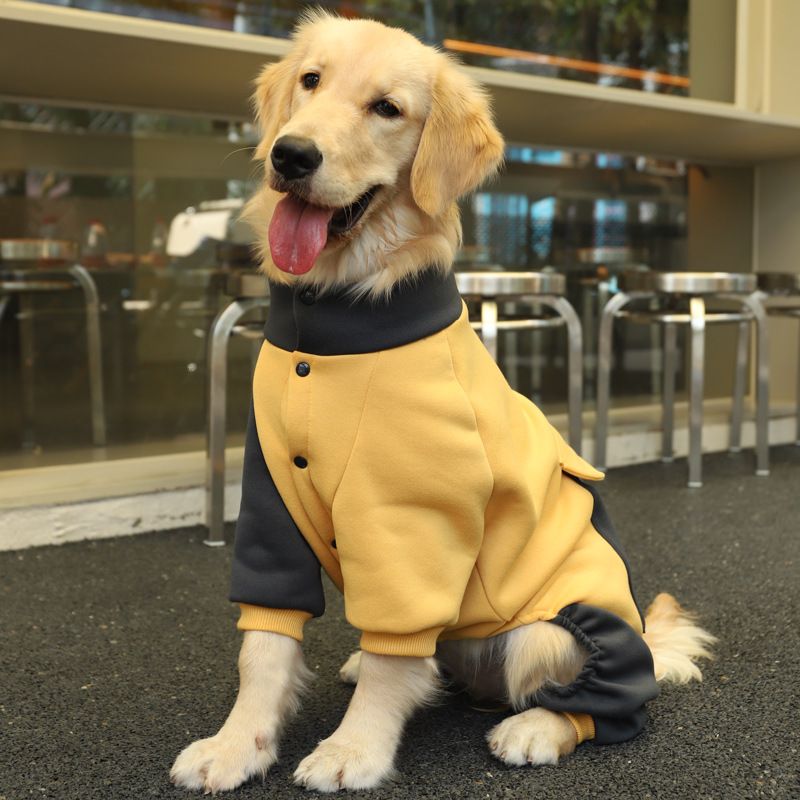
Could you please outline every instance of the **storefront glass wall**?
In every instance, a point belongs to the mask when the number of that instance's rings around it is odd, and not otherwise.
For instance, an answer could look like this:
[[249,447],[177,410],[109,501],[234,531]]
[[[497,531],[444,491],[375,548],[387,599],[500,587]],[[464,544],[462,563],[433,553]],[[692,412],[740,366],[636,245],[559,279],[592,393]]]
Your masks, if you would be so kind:
[[[99,290],[108,448],[92,448],[83,304],[80,291],[37,294],[26,302],[10,294],[0,325],[0,469],[202,449],[206,414],[206,350],[208,330],[216,313],[229,302],[224,281],[232,271],[252,266],[248,244],[252,234],[235,223],[236,209],[258,178],[259,168],[249,159],[256,132],[247,124],[194,117],[161,116],[5,102],[0,111],[0,238],[32,237],[74,240]],[[457,268],[558,269],[568,274],[570,298],[584,320],[586,343],[587,408],[594,394],[594,352],[598,311],[619,271],[639,264],[658,269],[681,269],[685,265],[687,181],[683,164],[597,153],[558,151],[511,143],[501,179],[463,203],[465,243]],[[564,411],[566,378],[564,333],[547,331],[501,339],[502,364],[518,388],[552,412]],[[625,354],[614,377],[615,403],[654,402],[659,389],[657,341],[648,329],[619,327]],[[229,445],[241,441],[248,404],[253,344],[234,338],[229,367]],[[177,235],[208,214],[207,236],[188,241]],[[212,201],[229,202],[207,213]]]
[[[459,55],[465,62],[472,65],[669,94],[688,95],[690,85],[688,67],[689,39],[688,34],[689,0],[465,0],[354,0],[324,1],[313,4],[348,17],[370,17],[408,30],[422,39]],[[49,4],[216,28],[254,34],[286,38],[294,27],[299,13],[310,5],[304,0],[133,0],[39,0]]]

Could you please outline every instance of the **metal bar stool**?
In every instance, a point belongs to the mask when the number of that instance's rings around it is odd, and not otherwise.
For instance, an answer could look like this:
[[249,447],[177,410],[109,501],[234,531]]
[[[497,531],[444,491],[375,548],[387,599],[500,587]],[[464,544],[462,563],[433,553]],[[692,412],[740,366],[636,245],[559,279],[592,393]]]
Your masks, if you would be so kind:
[[22,239],[0,239],[0,320],[8,304],[11,294],[18,295],[20,308],[19,312],[23,427],[24,446],[31,447],[34,443],[34,329],[33,295],[43,293],[82,290],[86,317],[87,354],[92,428],[92,439],[95,446],[105,446],[107,441],[104,395],[99,295],[94,280],[85,268],[77,264],[66,266],[77,257],[77,246],[70,241]]
[[[599,469],[605,469],[610,385],[612,330],[614,318],[626,318],[633,322],[664,325],[664,374],[662,399],[663,417],[662,453],[664,460],[671,460],[674,422],[674,389],[677,354],[676,337],[678,324],[689,324],[691,331],[689,450],[689,488],[702,487],[702,443],[705,331],[707,324],[739,323],[740,331],[737,365],[737,386],[741,370],[741,358],[747,354],[746,337],[753,321],[758,332],[757,371],[758,375],[756,433],[757,475],[769,475],[768,440],[768,340],[765,311],[761,293],[757,291],[755,275],[732,273],[678,273],[640,272],[620,276],[620,291],[607,302],[601,317],[599,340],[595,460]],[[631,302],[655,298],[676,300],[688,310],[645,309],[627,312],[622,309]],[[707,312],[706,303],[711,298],[740,303],[741,312]],[[732,421],[741,411],[734,402]],[[746,346],[741,346],[743,332]]]
[[[566,280],[563,275],[543,272],[481,272],[456,272],[457,286],[463,297],[480,301],[481,319],[471,323],[473,328],[480,331],[483,342],[495,362],[497,362],[497,337],[500,330],[531,330],[566,325],[568,352],[568,396],[569,442],[576,452],[581,453],[582,435],[582,411],[583,381],[582,377],[583,339],[581,322],[574,309],[566,298]],[[554,310],[557,316],[545,317],[533,311],[519,318],[498,319],[498,302],[511,302],[546,306]]]
[[269,309],[269,293],[266,278],[258,272],[234,272],[226,280],[226,293],[235,299],[214,318],[209,333],[208,358],[208,413],[205,496],[206,500],[206,525],[208,529],[208,536],[204,543],[210,546],[221,546],[225,544],[224,533],[224,514],[227,363],[229,339],[233,335],[254,340],[254,361],[257,356],[257,348],[263,340],[263,322],[239,324],[240,320],[249,312],[257,308]]
[[[800,321],[800,273],[761,273],[756,276],[758,289],[763,295],[763,300],[768,316],[792,318]],[[740,333],[734,401],[737,412],[732,420],[731,433],[731,451],[739,450],[741,438],[742,416],[746,378],[747,338]],[[800,447],[800,357],[798,363],[796,405],[796,424],[795,443]],[[790,305],[776,305],[771,302],[780,299],[792,301]]]

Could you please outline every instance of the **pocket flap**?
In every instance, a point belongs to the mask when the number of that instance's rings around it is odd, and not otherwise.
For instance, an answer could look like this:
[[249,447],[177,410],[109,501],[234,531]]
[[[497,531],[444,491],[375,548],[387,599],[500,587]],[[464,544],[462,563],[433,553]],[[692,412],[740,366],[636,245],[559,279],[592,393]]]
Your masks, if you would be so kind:
[[559,459],[562,470],[581,479],[592,481],[596,481],[603,480],[606,475],[592,466],[575,452],[559,434],[558,439],[558,445]]

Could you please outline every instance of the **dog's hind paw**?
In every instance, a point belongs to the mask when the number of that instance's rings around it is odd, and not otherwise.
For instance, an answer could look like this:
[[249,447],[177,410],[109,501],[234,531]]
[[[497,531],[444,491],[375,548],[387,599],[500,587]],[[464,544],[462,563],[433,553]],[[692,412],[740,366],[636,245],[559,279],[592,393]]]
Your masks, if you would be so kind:
[[361,651],[357,650],[349,656],[349,657],[339,670],[339,677],[344,684],[356,685],[358,680],[361,658]]
[[392,758],[383,747],[374,743],[370,744],[365,741],[342,741],[342,736],[337,740],[334,735],[320,743],[315,750],[300,763],[294,774],[295,783],[319,792],[333,792],[342,789],[358,790],[374,788],[393,775]]
[[179,787],[213,794],[234,789],[255,776],[264,776],[277,759],[277,748],[271,740],[263,736],[225,735],[222,731],[216,736],[194,742],[179,754],[170,772],[171,781]]
[[570,753],[575,749],[577,739],[574,727],[563,715],[541,708],[534,708],[508,718],[492,729],[486,737],[492,754],[508,765],[518,766],[528,764],[535,765],[556,764],[560,756]]

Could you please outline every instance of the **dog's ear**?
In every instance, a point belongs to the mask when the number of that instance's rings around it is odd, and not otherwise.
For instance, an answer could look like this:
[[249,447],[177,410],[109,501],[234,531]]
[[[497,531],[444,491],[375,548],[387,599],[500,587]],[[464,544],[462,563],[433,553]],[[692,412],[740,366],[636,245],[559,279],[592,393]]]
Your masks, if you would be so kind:
[[486,93],[444,56],[440,56],[443,63],[433,85],[431,110],[424,125],[411,173],[411,188],[414,201],[427,214],[434,217],[443,213],[454,200],[473,189],[499,168],[503,157],[504,145],[502,137],[494,124]]
[[291,112],[291,102],[297,70],[297,59],[291,54],[280,61],[264,67],[255,82],[256,88],[251,98],[261,135],[260,141],[255,153],[255,159],[263,159],[267,157],[278,132],[288,120]]

